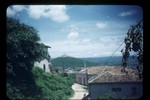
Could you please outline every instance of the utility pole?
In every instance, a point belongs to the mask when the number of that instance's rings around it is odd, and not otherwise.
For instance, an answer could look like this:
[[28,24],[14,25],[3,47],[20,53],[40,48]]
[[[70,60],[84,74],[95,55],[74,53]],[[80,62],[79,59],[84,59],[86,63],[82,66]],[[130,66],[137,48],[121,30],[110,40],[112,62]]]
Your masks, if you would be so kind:
[[[65,72],[64,63],[62,60],[62,75],[65,76]],[[62,56],[65,60],[65,52],[64,55]]]
[[64,63],[62,61],[62,74],[64,77]]
[[86,70],[86,80],[88,86],[88,69],[87,69],[85,61],[84,62],[84,67]]

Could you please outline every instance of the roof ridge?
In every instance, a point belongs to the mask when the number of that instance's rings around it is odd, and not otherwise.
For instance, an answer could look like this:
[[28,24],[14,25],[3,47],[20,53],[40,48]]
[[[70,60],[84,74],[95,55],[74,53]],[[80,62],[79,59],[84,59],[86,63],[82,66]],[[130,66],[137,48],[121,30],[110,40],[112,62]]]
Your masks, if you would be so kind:
[[[97,74],[97,76],[89,81],[90,82],[92,82],[97,79],[100,75],[101,74]],[[106,68],[105,68],[100,72],[103,73],[104,73],[104,72]]]

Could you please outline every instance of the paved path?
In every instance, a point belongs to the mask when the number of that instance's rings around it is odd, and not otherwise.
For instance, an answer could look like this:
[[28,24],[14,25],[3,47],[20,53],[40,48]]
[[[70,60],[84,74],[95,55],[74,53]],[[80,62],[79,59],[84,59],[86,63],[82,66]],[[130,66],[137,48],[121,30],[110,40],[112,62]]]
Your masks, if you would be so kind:
[[76,83],[75,82],[72,86],[73,91],[74,89],[74,93],[73,97],[72,97],[68,100],[80,100],[84,97],[85,93],[87,96],[88,92],[85,88],[88,86],[81,85]]

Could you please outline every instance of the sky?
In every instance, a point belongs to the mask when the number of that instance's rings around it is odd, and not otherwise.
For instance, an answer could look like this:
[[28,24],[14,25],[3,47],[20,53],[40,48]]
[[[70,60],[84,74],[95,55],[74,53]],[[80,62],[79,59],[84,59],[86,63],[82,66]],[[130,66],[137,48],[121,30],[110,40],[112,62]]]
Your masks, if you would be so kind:
[[127,33],[129,28],[133,25],[135,24],[143,18],[143,11],[141,7],[140,6],[132,5],[12,5],[7,8],[6,12],[6,16],[11,17],[18,19],[22,22],[29,25],[34,27],[37,30],[41,40],[40,43],[44,43],[44,44],[52,47],[48,50],[52,58],[60,57],[61,56],[65,54],[69,56],[80,58],[94,57],[98,57],[111,56],[117,49],[117,52],[113,55],[116,56],[120,56],[122,55],[120,51],[124,48],[124,44],[120,45],[122,44]]

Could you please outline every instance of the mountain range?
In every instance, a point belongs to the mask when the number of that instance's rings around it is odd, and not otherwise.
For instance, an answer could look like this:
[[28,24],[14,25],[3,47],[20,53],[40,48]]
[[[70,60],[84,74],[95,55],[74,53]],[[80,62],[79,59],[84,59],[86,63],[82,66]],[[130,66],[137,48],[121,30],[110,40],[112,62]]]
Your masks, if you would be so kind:
[[[122,64],[122,56],[115,56],[111,57],[101,57],[87,58],[79,58],[86,61],[94,62],[98,64],[98,65],[102,65],[103,67],[103,65],[114,66],[121,66]],[[129,62],[128,61],[129,66],[133,67],[134,66],[137,64],[137,61],[134,57],[134,60],[132,56],[130,56],[128,60]]]
[[[121,66],[122,64],[122,56],[116,56],[109,58],[111,57],[101,57],[85,58],[77,58],[65,55],[63,55],[63,56],[52,59],[51,61],[54,67],[62,67],[62,66],[67,68],[70,67],[74,68],[77,67],[84,67],[86,65],[88,67],[95,66],[99,65],[100,66],[108,65],[106,66]],[[129,57],[129,66],[131,67],[135,67],[135,66],[137,63],[136,59],[132,59],[132,57]]]
[[84,60],[81,59],[68,56],[63,57],[65,56],[61,57],[58,57],[51,60],[53,66],[56,67],[67,67],[65,68],[70,67],[82,67],[86,66],[91,67],[89,66],[94,66],[98,65],[98,63]]

